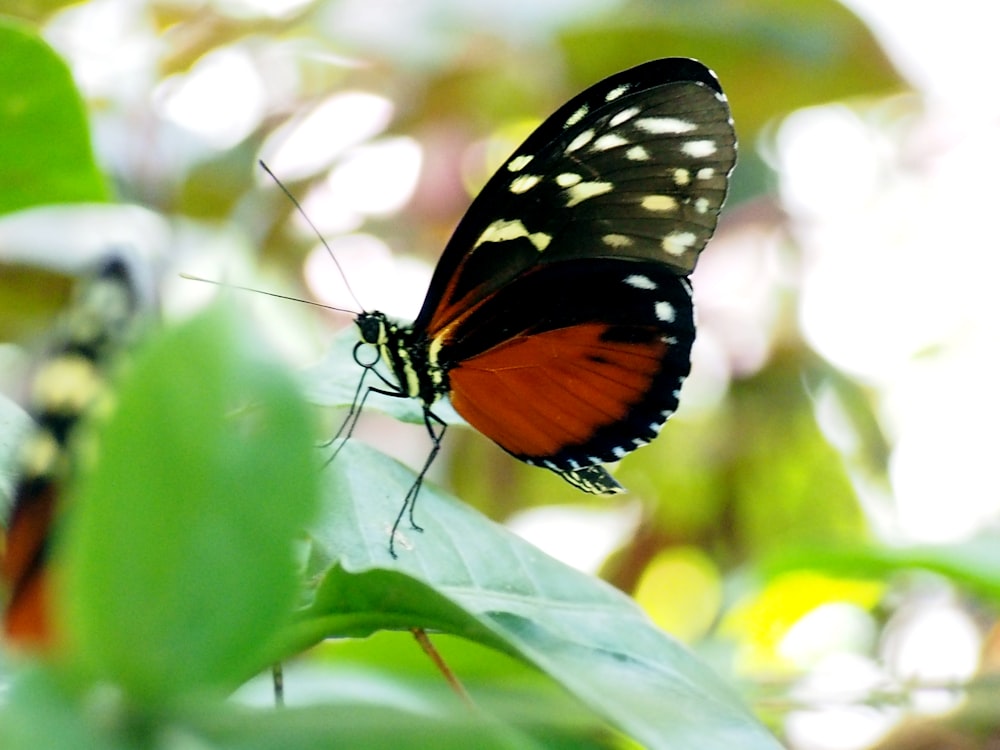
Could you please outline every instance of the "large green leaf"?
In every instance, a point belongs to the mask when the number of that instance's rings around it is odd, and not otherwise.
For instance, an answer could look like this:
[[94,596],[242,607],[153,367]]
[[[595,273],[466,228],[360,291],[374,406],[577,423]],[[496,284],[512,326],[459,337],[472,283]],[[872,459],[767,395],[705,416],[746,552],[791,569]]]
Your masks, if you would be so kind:
[[421,492],[415,518],[425,529],[420,534],[403,523],[396,539],[397,561],[388,554],[388,532],[414,475],[394,461],[356,442],[349,442],[328,471],[324,512],[313,538],[318,558],[331,564],[313,602],[299,624],[299,646],[327,635],[362,635],[380,628],[422,627],[458,633],[515,654],[538,667],[599,714],[648,747],[774,748],[778,745],[753,718],[732,690],[692,655],[657,628],[628,597],[604,583],[561,564],[462,503],[427,485]]
[[156,700],[204,687],[230,688],[267,663],[266,643],[291,613],[297,578],[292,544],[315,512],[317,471],[309,413],[287,373],[262,359],[231,316],[217,309],[163,335],[139,353],[118,395],[116,414],[102,431],[99,464],[82,479],[70,511],[60,563],[66,579],[61,594],[68,619],[70,645],[92,676],[119,683],[134,697]]
[[97,202],[107,200],[107,186],[94,161],[84,107],[67,66],[45,42],[26,28],[0,19],[0,173],[0,214],[40,204],[84,201]]

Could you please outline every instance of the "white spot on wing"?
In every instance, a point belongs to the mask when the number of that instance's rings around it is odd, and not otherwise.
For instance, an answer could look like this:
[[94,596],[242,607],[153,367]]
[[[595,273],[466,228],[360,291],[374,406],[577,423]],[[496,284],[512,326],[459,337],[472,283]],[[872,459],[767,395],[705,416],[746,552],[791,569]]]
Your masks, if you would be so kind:
[[612,117],[609,122],[609,126],[613,128],[619,126],[632,118],[640,112],[639,107],[630,107],[619,112]]
[[611,133],[602,136],[593,142],[592,150],[597,151],[605,151],[626,145],[630,142],[616,134]]
[[627,247],[633,244],[632,238],[626,235],[620,234],[606,234],[602,236],[602,241],[608,246],[614,248],[622,248]]
[[705,158],[715,153],[717,149],[715,141],[706,139],[707,140],[693,140],[685,142],[681,148],[682,152],[694,158]]
[[587,114],[589,110],[588,105],[583,105],[572,114],[565,122],[564,127],[571,127],[581,121]]
[[524,174],[516,178],[510,183],[509,188],[510,192],[517,194],[521,194],[526,192],[536,185],[540,181],[540,177],[536,175]]
[[640,274],[632,274],[625,278],[624,282],[629,285],[639,289],[650,290],[654,290],[658,288],[657,284],[648,277]]
[[656,135],[665,134],[681,134],[690,132],[697,129],[697,124],[676,118],[666,117],[645,117],[637,120],[634,123],[637,128],[647,133]]
[[671,196],[665,195],[649,195],[644,197],[641,201],[642,208],[654,212],[667,212],[676,210],[678,206],[677,200]]
[[577,184],[583,179],[579,174],[566,172],[568,173],[562,173],[556,176],[555,180],[558,185],[565,188]]
[[566,204],[567,207],[571,207],[580,203],[585,200],[610,192],[613,188],[613,184],[609,182],[598,182],[581,182],[568,188],[567,191],[569,198]]
[[646,148],[640,145],[629,148],[626,152],[626,158],[632,161],[645,161],[650,159],[650,155]]
[[657,319],[666,322],[671,323],[675,321],[676,317],[676,309],[668,302],[664,301],[660,301],[656,303],[654,308]]
[[695,177],[699,180],[707,180],[712,178],[715,174],[715,169],[710,167],[703,167],[698,170]]
[[661,246],[664,251],[670,255],[676,256],[680,256],[689,251],[696,243],[698,238],[693,232],[683,231],[677,231],[665,236],[661,242]]
[[627,455],[627,451],[623,448],[619,446],[615,446],[612,450],[613,455],[617,458],[622,458]]
[[552,238],[550,235],[541,232],[529,233],[523,223],[519,220],[501,220],[493,222],[484,230],[477,240],[474,247],[477,247],[485,243],[496,243],[525,238],[540,252],[545,250]]
[[565,149],[565,153],[571,153],[583,147],[593,139],[595,131],[588,129],[575,137]]
[[691,175],[689,170],[684,168],[676,168],[673,175],[675,184],[679,186],[684,186],[690,183],[691,179]]
[[710,205],[710,203],[708,199],[704,197],[698,197],[695,202],[694,205],[696,212],[700,214],[704,214],[708,212]]
[[508,171],[515,172],[522,170],[525,167],[532,161],[533,157],[532,155],[520,155],[510,160],[507,166]]
[[631,84],[622,84],[608,92],[604,100],[609,102],[618,98],[629,90]]

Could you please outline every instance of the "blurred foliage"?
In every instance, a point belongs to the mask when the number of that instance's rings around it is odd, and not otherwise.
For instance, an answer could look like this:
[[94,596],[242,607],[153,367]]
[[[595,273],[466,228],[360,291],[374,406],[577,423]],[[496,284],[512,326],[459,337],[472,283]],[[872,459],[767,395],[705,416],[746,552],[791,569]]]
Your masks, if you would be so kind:
[[[231,748],[364,746],[507,747],[773,747],[726,683],[738,681],[777,733],[798,704],[789,681],[774,712],[759,685],[805,668],[780,654],[783,640],[806,616],[828,604],[848,604],[882,627],[898,602],[898,582],[927,569],[977,600],[985,619],[997,605],[1000,577],[992,537],[952,548],[888,548],[875,540],[856,496],[857,479],[884,485],[888,449],[863,386],[819,361],[803,342],[786,299],[766,334],[771,350],[758,368],[736,371],[713,403],[677,417],[655,443],[623,461],[617,476],[633,492],[613,510],[638,507],[639,521],[602,565],[601,574],[731,680],[723,681],[655,627],[621,592],[559,564],[495,524],[540,507],[598,505],[550,474],[519,464],[472,430],[452,428],[434,478],[483,515],[429,486],[417,509],[425,534],[406,533],[407,550],[397,565],[385,555],[384,536],[412,476],[401,466],[362,445],[350,444],[315,496],[312,440],[332,433],[313,430],[287,377],[247,349],[245,328],[218,312],[153,337],[123,387],[120,412],[106,428],[107,453],[81,485],[61,556],[68,621],[77,653],[56,668],[19,665],[0,723],[3,747],[149,747],[156,737]],[[231,2],[15,2],[0,24],[0,338],[31,347],[65,301],[70,278],[110,245],[133,240],[158,279],[169,323],[187,308],[175,271],[209,267],[221,277],[305,298],[311,295],[303,263],[317,240],[255,163],[282,131],[339,92],[374,91],[396,107],[388,127],[359,138],[360,145],[405,135],[420,143],[423,161],[414,193],[402,209],[361,215],[325,233],[330,240],[357,231],[372,233],[398,253],[433,262],[478,185],[527,129],[586,84],[651,57],[689,54],[720,73],[741,137],[741,159],[721,230],[731,237],[765,228],[783,236],[793,265],[799,258],[774,196],[775,176],[762,155],[779,120],[801,106],[886,96],[905,88],[867,27],[836,2],[650,0],[535,3],[307,1],[285,6]],[[315,405],[342,406],[352,395],[351,331],[331,346],[331,329],[346,321],[270,299],[239,310],[285,355],[321,364],[300,371],[299,384]],[[254,71],[260,105],[246,131],[223,145],[169,117],[169,97],[217,53],[239,53]],[[255,672],[306,649],[286,674],[290,701],[322,705],[277,712],[218,701]],[[436,644],[483,711],[467,713],[407,636],[385,629],[441,629]],[[852,452],[832,443],[817,417],[817,393],[835,391],[861,440]],[[350,145],[286,180],[292,193],[308,200],[351,155]],[[367,434],[377,447],[422,457],[425,435],[373,421]],[[315,503],[321,505],[303,559],[306,584],[295,589],[288,549]],[[115,207],[142,208],[87,225],[66,204],[108,201],[109,185]],[[1,426],[7,436],[23,428],[24,416],[5,400]],[[16,446],[4,440],[0,468],[10,471]],[[211,510],[179,501],[211,496]],[[95,40],[72,29],[87,17]],[[237,425],[216,419],[239,405]],[[399,417],[397,405],[372,403]],[[795,296],[793,283],[774,294]]]

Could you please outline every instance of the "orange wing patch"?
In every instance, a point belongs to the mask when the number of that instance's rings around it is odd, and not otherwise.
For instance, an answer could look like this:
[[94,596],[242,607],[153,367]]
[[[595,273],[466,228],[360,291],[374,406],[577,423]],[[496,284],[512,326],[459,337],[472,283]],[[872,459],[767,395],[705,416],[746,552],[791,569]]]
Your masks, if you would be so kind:
[[640,342],[609,340],[604,337],[609,327],[603,324],[591,323],[513,338],[480,355],[466,360],[449,372],[452,405],[472,426],[517,457],[542,458],[553,456],[569,446],[585,446],[600,428],[619,422],[643,399],[660,370],[668,346],[659,332]]
[[21,647],[45,650],[53,644],[52,620],[50,614],[48,568],[45,558],[47,541],[50,533],[55,506],[55,486],[49,478],[35,480],[44,484],[36,490],[18,498],[17,511],[11,521],[6,538],[4,554],[0,563],[0,574],[8,586],[8,600],[4,614],[4,629],[10,641]]

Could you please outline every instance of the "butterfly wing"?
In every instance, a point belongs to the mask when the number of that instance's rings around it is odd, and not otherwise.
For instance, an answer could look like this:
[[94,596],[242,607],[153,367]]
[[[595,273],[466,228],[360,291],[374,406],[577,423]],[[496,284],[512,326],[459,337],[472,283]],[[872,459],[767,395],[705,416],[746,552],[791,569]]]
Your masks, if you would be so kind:
[[81,418],[98,403],[105,389],[105,365],[133,334],[140,293],[128,264],[114,255],[78,287],[77,296],[59,330],[54,350],[38,370],[33,387],[31,410],[36,423],[22,447],[21,466],[13,504],[6,525],[5,547],[0,558],[0,578],[9,595],[3,612],[3,629],[9,641],[25,648],[44,649],[52,645],[56,635],[50,610],[51,564],[49,547],[70,462],[66,454]]
[[[620,458],[653,438],[677,405],[680,386],[689,369],[694,327],[690,285],[663,263],[615,258],[590,258],[538,266],[501,289],[458,320],[447,340],[439,340],[438,362],[447,371],[452,405],[468,422],[519,459],[566,474]],[[617,491],[617,486],[603,471],[564,476],[587,491],[603,493]]]
[[736,141],[728,106],[715,75],[697,61],[679,58],[652,61],[612,76],[583,92],[550,116],[501,167],[474,201],[442,254],[414,329],[434,337],[447,331],[463,314],[532,269],[577,258],[615,258],[653,261],[686,276],[713,232],[735,160]]

